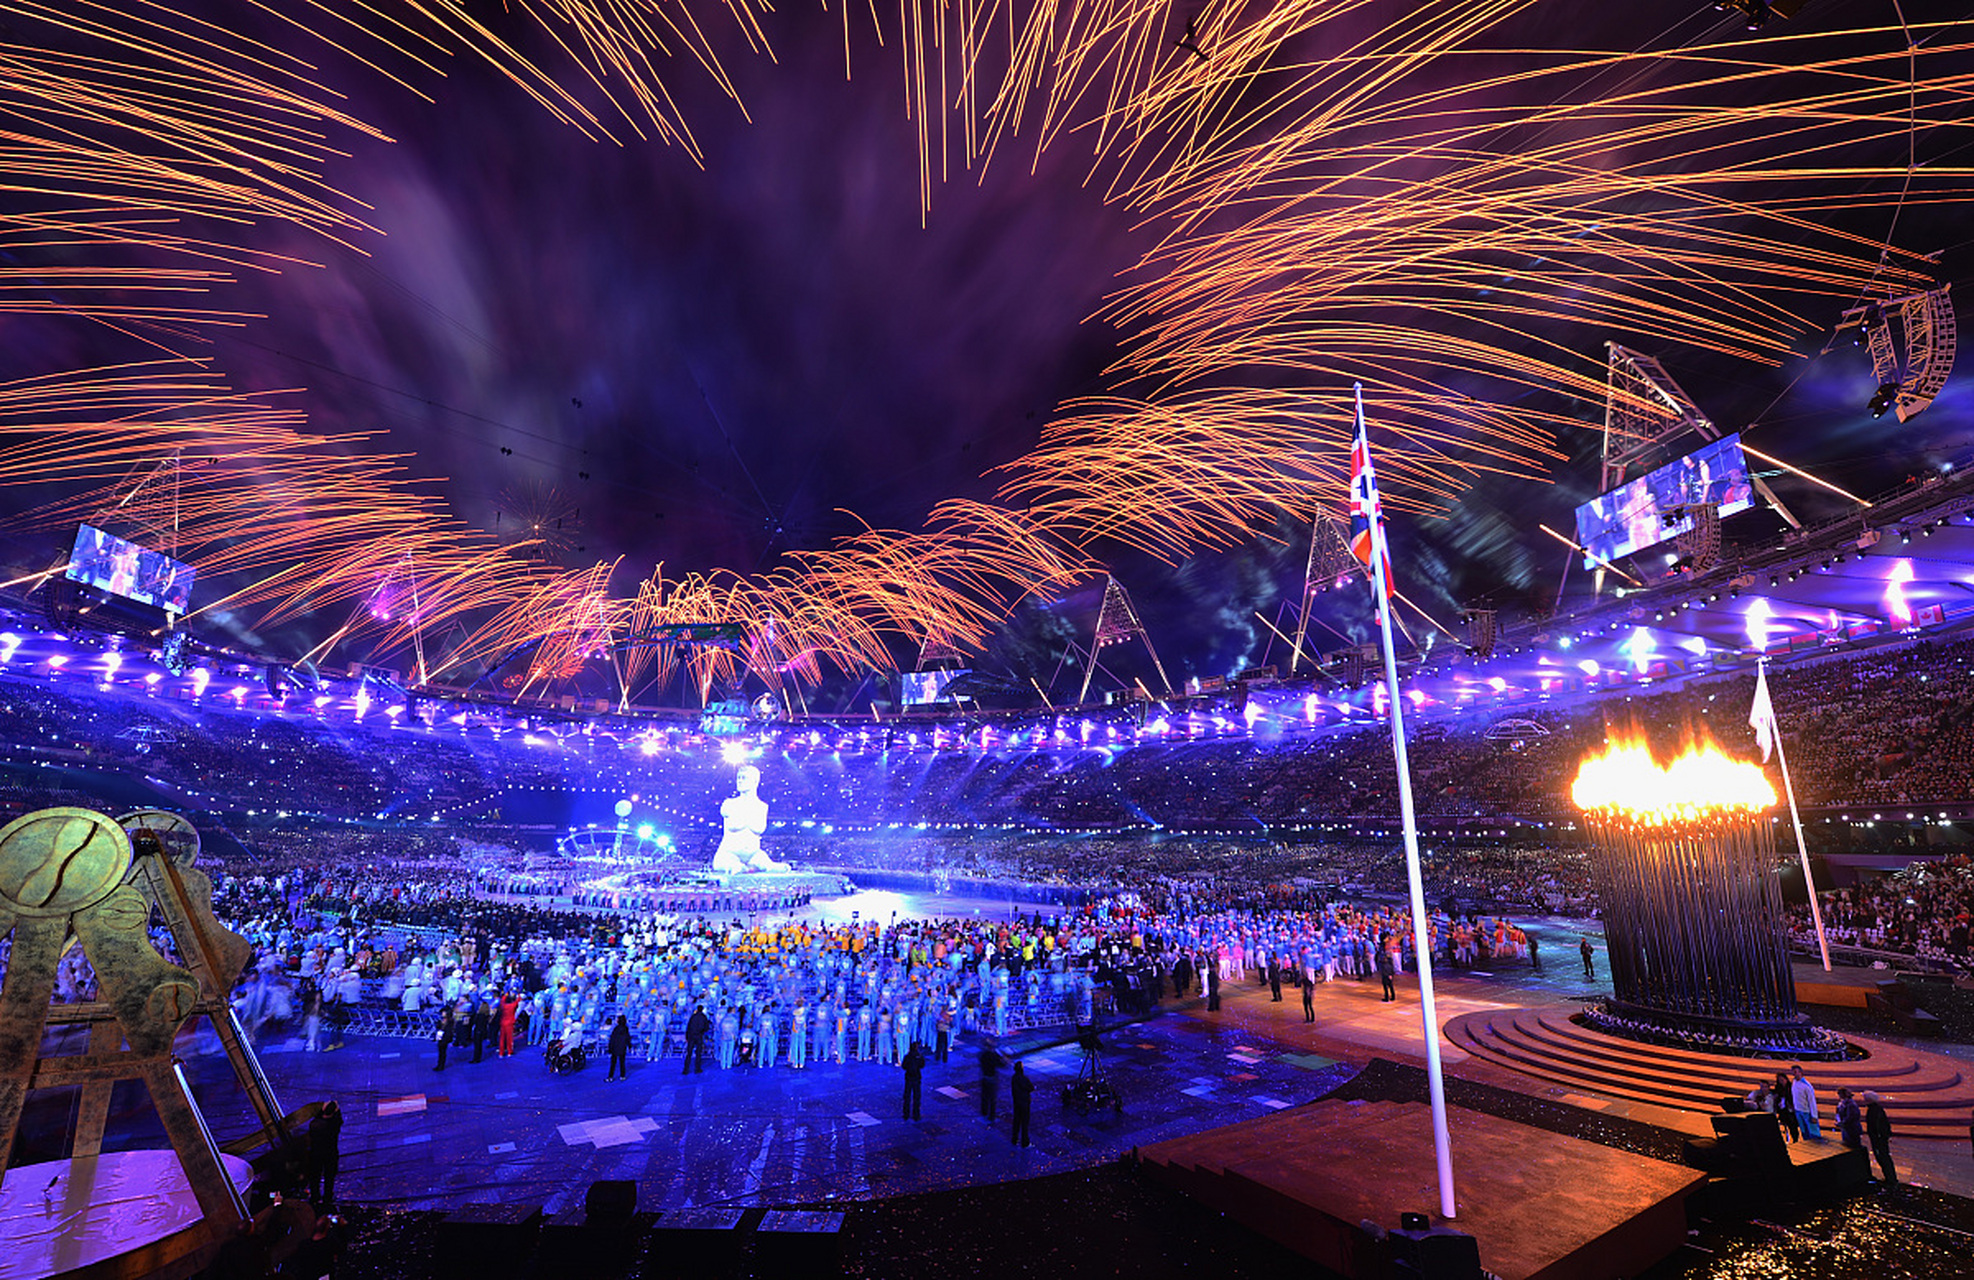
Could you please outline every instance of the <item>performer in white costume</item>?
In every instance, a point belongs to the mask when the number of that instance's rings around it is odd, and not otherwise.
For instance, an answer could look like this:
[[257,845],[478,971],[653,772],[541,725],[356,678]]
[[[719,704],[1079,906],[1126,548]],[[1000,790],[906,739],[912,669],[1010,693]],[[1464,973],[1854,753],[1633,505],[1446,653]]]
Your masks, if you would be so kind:
[[758,871],[788,871],[788,864],[773,860],[760,846],[760,839],[767,829],[767,805],[757,794],[760,776],[758,768],[744,764],[736,773],[737,794],[721,803],[724,834],[712,861],[712,871],[724,874]]

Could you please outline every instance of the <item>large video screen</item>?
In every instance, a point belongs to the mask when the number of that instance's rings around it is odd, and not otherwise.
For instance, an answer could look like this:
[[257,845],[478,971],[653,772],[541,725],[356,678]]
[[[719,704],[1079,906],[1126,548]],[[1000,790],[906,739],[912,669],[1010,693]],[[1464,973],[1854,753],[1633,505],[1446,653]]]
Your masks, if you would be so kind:
[[933,670],[901,673],[901,703],[907,706],[929,704],[940,700],[947,685],[960,676],[969,673],[963,670]]
[[113,594],[175,613],[184,613],[188,608],[195,570],[191,566],[87,524],[79,526],[65,577]]
[[1586,551],[1585,568],[1595,567],[1599,560],[1613,561],[1691,530],[1694,517],[1685,513],[1668,518],[1667,511],[1683,505],[1717,505],[1722,518],[1752,506],[1752,484],[1737,433],[1725,437],[1578,507],[1576,514],[1577,540]]

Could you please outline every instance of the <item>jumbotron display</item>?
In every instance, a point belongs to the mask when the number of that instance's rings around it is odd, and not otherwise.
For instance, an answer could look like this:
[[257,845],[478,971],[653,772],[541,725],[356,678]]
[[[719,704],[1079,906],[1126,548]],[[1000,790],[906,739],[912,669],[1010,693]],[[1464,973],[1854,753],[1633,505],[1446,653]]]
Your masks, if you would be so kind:
[[65,577],[111,594],[175,613],[187,612],[195,573],[194,567],[85,523],[78,528]]
[[1752,505],[1752,485],[1738,435],[1734,433],[1579,506],[1576,512],[1577,542],[1584,548],[1586,569],[1645,549],[1692,529],[1695,517],[1680,508],[1714,505],[1722,518],[1747,509]]
[[900,702],[906,706],[927,705],[939,702],[945,695],[946,688],[956,679],[971,672],[964,670],[950,669],[901,673],[900,679]]

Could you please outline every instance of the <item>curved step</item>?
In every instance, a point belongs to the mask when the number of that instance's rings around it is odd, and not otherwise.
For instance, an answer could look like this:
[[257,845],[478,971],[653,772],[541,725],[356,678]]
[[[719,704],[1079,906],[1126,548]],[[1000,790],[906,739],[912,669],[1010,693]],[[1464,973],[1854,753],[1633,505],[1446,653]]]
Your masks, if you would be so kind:
[[[1560,1086],[1680,1110],[1712,1113],[1723,1096],[1742,1093],[1754,1081],[1774,1075],[1778,1060],[1720,1056],[1630,1041],[1570,1022],[1571,1006],[1483,1010],[1449,1019],[1443,1029],[1449,1042],[1475,1057]],[[1880,1090],[1896,1133],[1914,1137],[1956,1137],[1965,1131],[1969,1109],[1974,1107],[1974,1086],[1953,1061],[1867,1040],[1871,1057],[1853,1062],[1801,1064],[1819,1091],[1819,1114],[1833,1125],[1836,1087]]]
[[[1747,1069],[1759,1075],[1789,1066],[1785,1060],[1716,1055],[1631,1041],[1573,1022],[1562,1010],[1530,1010],[1538,1032],[1581,1046],[1585,1051],[1614,1052],[1624,1045],[1634,1058],[1648,1058],[1689,1073],[1740,1078]],[[1806,1074],[1819,1083],[1826,1079],[1834,1084],[1856,1085],[1872,1080],[1903,1081],[1927,1068],[1911,1052],[1890,1054],[1880,1052],[1862,1060],[1839,1062],[1803,1061]],[[1958,1083],[1962,1073],[1953,1069],[1934,1069]],[[1517,1019],[1517,1026],[1529,1027],[1529,1020]]]
[[[1634,1043],[1568,1023],[1559,1028],[1553,1019],[1544,1015],[1532,1027],[1517,1019],[1515,1025],[1522,1038],[1546,1044],[1561,1053],[1611,1063],[1614,1071],[1625,1074],[1672,1071],[1696,1089],[1704,1082],[1714,1095],[1744,1092],[1753,1080],[1771,1077],[1782,1063],[1778,1060],[1737,1058],[1702,1059],[1697,1064],[1657,1062],[1652,1055],[1631,1052]],[[1822,1091],[1833,1092],[1839,1086],[1911,1093],[1959,1089],[1964,1079],[1957,1070],[1933,1068],[1910,1056],[1902,1060],[1870,1059],[1858,1062],[1804,1064],[1806,1074]],[[1636,1045],[1648,1051],[1656,1046]]]
[[[1711,1103],[1727,1093],[1741,1093],[1750,1081],[1771,1076],[1779,1065],[1774,1060],[1737,1058],[1701,1059],[1702,1068],[1650,1061],[1657,1046],[1642,1045],[1569,1024],[1565,1035],[1552,1014],[1533,1021],[1517,1016],[1504,1025],[1498,1017],[1486,1020],[1486,1035],[1502,1045],[1513,1045],[1532,1056],[1570,1064],[1579,1070],[1595,1066],[1599,1073],[1649,1089]],[[1834,1094],[1835,1087],[1873,1088],[1905,1095],[1897,1103],[1908,1109],[1956,1105],[1966,1090],[1964,1078],[1957,1070],[1923,1062],[1914,1054],[1886,1046],[1894,1052],[1858,1063],[1808,1063],[1804,1069],[1823,1094]],[[1484,1052],[1495,1046],[1483,1038],[1479,1046]],[[1930,1094],[1936,1097],[1914,1098],[1913,1094]]]

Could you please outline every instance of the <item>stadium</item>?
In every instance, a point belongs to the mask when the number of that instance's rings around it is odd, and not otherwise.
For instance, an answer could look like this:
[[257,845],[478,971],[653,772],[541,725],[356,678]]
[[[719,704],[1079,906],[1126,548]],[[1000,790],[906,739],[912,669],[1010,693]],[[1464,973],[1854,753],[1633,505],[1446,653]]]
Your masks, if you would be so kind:
[[897,12],[562,0],[537,6],[233,4],[119,10],[61,0],[7,10],[7,368],[0,375],[0,1134],[0,1277],[900,1275],[911,1271],[1469,1277],[1962,1274],[1974,1202],[1974,436],[1955,353],[1967,258],[1974,26],[1950,4],[1753,0],[1621,14],[1579,3],[904,6]]

